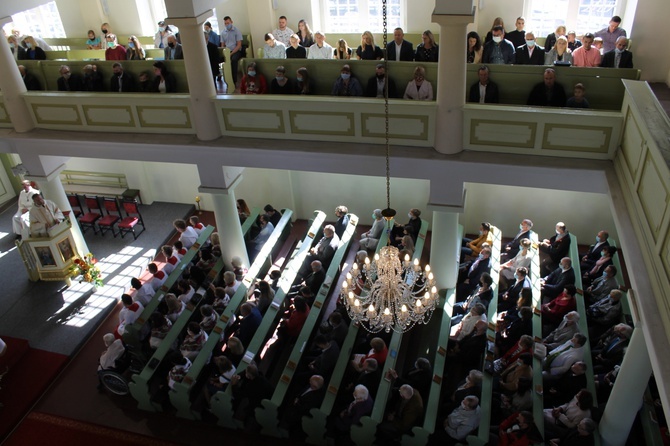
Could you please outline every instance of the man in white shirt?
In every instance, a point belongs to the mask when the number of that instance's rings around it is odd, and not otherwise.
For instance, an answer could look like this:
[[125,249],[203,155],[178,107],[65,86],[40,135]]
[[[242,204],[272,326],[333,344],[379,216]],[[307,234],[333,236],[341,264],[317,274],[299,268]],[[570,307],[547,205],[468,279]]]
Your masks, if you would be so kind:
[[584,352],[584,348],[587,338],[583,334],[577,333],[569,341],[549,352],[543,362],[543,370],[542,374],[545,381],[550,381],[555,380],[568,371],[575,362],[583,360]]
[[156,294],[150,280],[143,284],[138,278],[131,278],[131,286],[135,291],[136,289],[133,299],[138,302],[144,306],[146,306],[150,303],[152,298]]
[[48,230],[52,227],[58,224],[64,220],[64,215],[54,202],[45,199],[38,193],[32,194],[33,206],[29,211],[30,221],[30,232],[32,237],[43,237],[48,236]]
[[330,45],[325,42],[325,36],[321,31],[316,31],[314,35],[316,43],[309,47],[308,59],[334,59],[334,50]]
[[30,220],[30,216],[29,212],[33,205],[32,195],[40,193],[33,188],[28,180],[24,180],[22,183],[23,190],[19,193],[18,208],[17,212],[13,217],[13,231],[17,239],[21,238],[22,229],[29,226]]
[[285,16],[281,16],[278,21],[279,28],[274,30],[272,33],[276,39],[280,42],[284,44],[284,48],[290,46],[290,37],[294,34],[293,30],[287,27],[287,19]]
[[182,243],[184,248],[188,249],[197,241],[198,235],[196,231],[192,227],[187,225],[185,221],[181,219],[178,219],[173,222],[173,225],[177,231],[181,234],[179,239]]

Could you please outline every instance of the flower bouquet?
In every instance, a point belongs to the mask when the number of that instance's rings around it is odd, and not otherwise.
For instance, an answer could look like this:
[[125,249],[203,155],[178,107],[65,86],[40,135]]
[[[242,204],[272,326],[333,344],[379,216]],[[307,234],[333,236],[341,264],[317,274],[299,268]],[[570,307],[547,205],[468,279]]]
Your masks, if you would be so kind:
[[92,283],[96,288],[101,287],[104,285],[100,269],[96,266],[97,262],[92,253],[89,253],[81,259],[77,258],[74,260],[74,264],[71,268],[71,274],[74,276],[79,276],[79,283],[85,282]]

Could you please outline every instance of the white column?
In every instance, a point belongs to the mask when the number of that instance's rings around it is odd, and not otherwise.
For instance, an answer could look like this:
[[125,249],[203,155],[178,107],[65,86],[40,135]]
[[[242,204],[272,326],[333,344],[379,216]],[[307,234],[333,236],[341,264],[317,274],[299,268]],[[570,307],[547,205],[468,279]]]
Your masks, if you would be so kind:
[[605,408],[599,427],[602,442],[603,446],[625,446],[633,422],[642,403],[643,395],[647,386],[652,370],[644,335],[638,323],[638,327],[634,330],[614,386]]
[[198,139],[206,141],[216,139],[221,136],[221,132],[216,108],[213,99],[217,97],[206,48],[202,25],[207,18],[211,16],[211,9],[205,13],[197,17],[176,18],[168,17],[168,23],[173,23],[178,26],[183,50],[186,71],[194,125]]
[[436,14],[438,7],[432,17],[432,21],[440,25],[439,44],[438,76],[436,100],[437,104],[437,113],[436,120],[441,124],[436,127],[435,142],[435,148],[438,152],[446,154],[454,154],[463,151],[463,112],[462,108],[465,103],[466,59],[464,48],[467,34],[467,25],[473,22],[473,15],[458,15],[441,12]]
[[[34,181],[38,184],[40,191],[44,198],[53,201],[63,212],[72,210],[59,176],[60,172],[66,166],[62,166],[46,176],[40,176],[26,175],[27,180]],[[78,254],[83,256],[90,252],[84,238],[77,220],[71,211],[69,215],[71,223],[71,232]]]
[[458,266],[460,251],[460,241],[458,237],[458,213],[449,207],[432,205],[433,215],[431,230],[431,242],[430,261],[431,269],[437,280],[437,289],[455,288],[458,276]]
[[[28,132],[34,128],[33,120],[26,103],[22,95],[27,91],[25,85],[17,68],[17,64],[14,58],[6,38],[2,38],[0,44],[0,89],[3,93],[4,105],[15,130],[20,133]],[[5,19],[0,19],[0,23],[5,23]]]
[[222,256],[227,267],[231,266],[232,257],[239,256],[247,267],[249,266],[249,261],[239,218],[237,211],[237,205],[233,187],[222,189],[200,187],[199,191],[203,193],[207,193],[211,194],[212,203],[216,221],[216,231],[220,234]]

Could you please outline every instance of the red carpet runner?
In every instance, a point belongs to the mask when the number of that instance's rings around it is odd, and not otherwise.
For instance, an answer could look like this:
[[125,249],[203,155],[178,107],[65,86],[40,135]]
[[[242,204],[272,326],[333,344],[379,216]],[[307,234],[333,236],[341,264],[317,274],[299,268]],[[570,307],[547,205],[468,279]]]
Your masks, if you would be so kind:
[[57,446],[63,445],[72,446],[96,445],[101,446],[111,445],[118,446],[133,445],[156,446],[172,446],[177,444],[165,442],[149,437],[135,434],[124,431],[111,429],[106,427],[38,412],[31,412],[6,442],[6,446],[20,446],[42,444]]
[[0,375],[9,367],[9,371],[5,374],[0,383],[0,401],[4,406],[0,411],[0,443],[5,438],[43,393],[68,360],[67,356],[31,348],[25,340],[2,336],[7,345],[7,355],[0,360]]

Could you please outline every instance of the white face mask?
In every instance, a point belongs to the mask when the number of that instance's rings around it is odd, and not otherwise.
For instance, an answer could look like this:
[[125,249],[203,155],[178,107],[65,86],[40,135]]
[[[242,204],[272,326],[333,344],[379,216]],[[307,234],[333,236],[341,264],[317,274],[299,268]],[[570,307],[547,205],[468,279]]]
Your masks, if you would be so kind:
[[493,36],[492,39],[495,43],[500,43],[502,40],[502,36]]
[[533,40],[526,40],[526,45],[527,43],[528,48],[533,48],[535,45],[535,41]]

